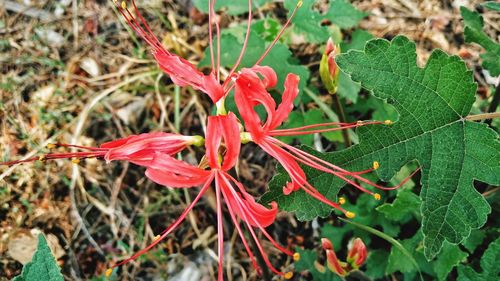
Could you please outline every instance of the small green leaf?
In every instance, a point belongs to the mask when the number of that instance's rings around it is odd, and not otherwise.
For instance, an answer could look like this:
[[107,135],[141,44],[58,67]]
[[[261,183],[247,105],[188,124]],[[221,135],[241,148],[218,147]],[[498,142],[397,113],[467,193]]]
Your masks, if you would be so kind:
[[375,280],[383,277],[387,274],[385,272],[388,263],[389,253],[385,250],[378,249],[376,250],[370,250],[368,253],[368,258],[366,264],[367,269],[365,273],[368,277],[369,276]]
[[[307,40],[308,42],[315,43],[319,43],[326,42],[330,36],[330,34],[327,27],[321,25],[324,16],[312,9],[316,1],[314,0],[303,0],[302,6],[297,9],[295,17],[292,19],[293,27],[293,32],[303,35]],[[285,8],[289,10],[288,17],[290,17],[292,12],[297,5],[297,0],[286,0],[284,3]]]
[[[294,32],[302,35],[311,43],[322,43],[327,41],[333,31],[334,27],[323,26],[322,24],[325,19],[330,21],[337,26],[341,28],[350,28],[356,26],[360,20],[367,16],[368,14],[358,10],[350,3],[346,0],[336,0],[330,1],[328,10],[325,15],[320,13],[314,8],[317,3],[315,0],[303,0],[302,6],[297,11],[295,16],[292,20]],[[285,8],[289,10],[289,17],[297,4],[297,0],[287,0],[284,2]]]
[[355,26],[365,17],[369,15],[364,12],[357,10],[349,1],[345,0],[334,0],[330,2],[330,8],[327,13],[326,18],[330,20],[341,28],[350,28]]
[[13,281],[31,281],[35,280],[40,281],[64,281],[64,279],[60,272],[60,270],[50,249],[44,236],[41,233],[38,237],[39,241],[38,244],[37,249],[33,256],[32,261],[24,266],[21,274],[13,279]]
[[486,281],[497,281],[500,273],[500,238],[498,238],[490,244],[488,248],[485,252],[481,259],[481,263],[482,273],[477,273],[473,268],[462,265],[458,266],[458,281],[473,281],[477,280]]
[[497,43],[490,38],[488,36],[483,30],[484,24],[482,16],[479,13],[469,10],[465,7],[461,7],[460,9],[464,22],[465,27],[464,32],[466,42],[473,42],[478,44],[486,50],[486,53],[480,55],[483,61],[482,66],[489,71],[492,76],[496,76],[500,75],[500,44]]
[[411,190],[405,189],[399,191],[396,198],[392,204],[386,203],[376,208],[377,211],[385,215],[386,218],[392,221],[398,222],[402,223],[408,221],[412,216],[419,216],[421,201],[418,195],[414,194]]
[[445,280],[448,275],[452,270],[457,265],[464,260],[465,260],[469,253],[462,252],[457,245],[453,245],[449,243],[445,242],[443,246],[442,253],[438,256],[437,260],[433,264],[435,273],[440,281]]
[[[243,14],[248,12],[248,1],[221,0],[217,0],[214,9],[216,11],[222,10],[227,11],[228,14],[233,15],[238,15]],[[197,9],[205,13],[208,13],[208,0],[194,0],[193,3]],[[262,6],[267,3],[273,0],[253,0],[253,6],[258,7]]]
[[466,249],[470,252],[472,253],[483,241],[486,235],[485,231],[481,230],[473,230],[470,235],[464,242],[463,244]]
[[488,1],[487,2],[480,4],[484,7],[488,9],[496,11],[500,11],[500,2]]

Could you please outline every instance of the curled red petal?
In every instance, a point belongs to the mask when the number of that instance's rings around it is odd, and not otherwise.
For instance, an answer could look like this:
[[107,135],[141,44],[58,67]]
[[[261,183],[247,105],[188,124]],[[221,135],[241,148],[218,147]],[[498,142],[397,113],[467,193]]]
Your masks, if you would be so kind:
[[251,70],[262,75],[263,79],[262,81],[266,89],[267,88],[273,88],[276,86],[277,82],[277,76],[275,72],[271,67],[267,66],[264,66],[256,65],[251,68]]
[[285,81],[284,87],[284,91],[282,96],[282,100],[277,109],[272,119],[268,118],[268,122],[266,122],[266,130],[272,130],[281,125],[281,123],[287,119],[290,113],[293,109],[294,105],[293,103],[299,92],[299,88],[298,87],[300,79],[299,76],[292,74],[288,74]]

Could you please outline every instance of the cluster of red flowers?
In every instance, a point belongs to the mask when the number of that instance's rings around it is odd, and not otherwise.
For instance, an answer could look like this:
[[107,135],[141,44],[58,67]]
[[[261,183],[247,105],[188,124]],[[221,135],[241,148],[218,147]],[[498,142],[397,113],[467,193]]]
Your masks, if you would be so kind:
[[[215,26],[218,40],[220,36],[219,25],[213,21],[215,0],[209,2],[209,27],[212,70],[207,76],[189,62],[165,49],[150,28],[132,0],[133,9],[129,8],[126,1],[119,2],[115,2],[117,8],[131,28],[149,44],[153,55],[159,66],[178,87],[190,86],[208,95],[217,107],[217,115],[208,117],[206,136],[184,136],[179,134],[158,132],[136,135],[103,144],[99,147],[89,147],[60,144],[51,145],[77,148],[80,152],[62,153],[53,153],[30,159],[3,163],[9,165],[30,161],[69,158],[76,162],[85,158],[103,158],[107,161],[124,160],[146,168],[145,176],[158,184],[173,188],[201,187],[196,197],[175,222],[158,235],[152,243],[129,258],[115,265],[119,266],[140,256],[159,243],[181,223],[207,190],[214,184],[217,204],[218,246],[219,264],[218,279],[223,280],[222,264],[224,249],[222,202],[226,203],[230,215],[254,266],[259,271],[259,265],[240,225],[240,219],[251,235],[266,266],[276,274],[291,278],[291,272],[283,272],[272,265],[256,234],[256,228],[279,250],[297,260],[299,255],[282,246],[266,231],[266,227],[274,222],[279,208],[273,201],[268,207],[257,203],[240,182],[228,173],[236,165],[242,144],[253,142],[280,163],[289,175],[291,181],[283,187],[283,193],[287,195],[301,189],[318,200],[344,213],[349,219],[355,215],[341,207],[342,201],[334,202],[326,198],[309,183],[301,165],[305,165],[340,178],[355,187],[380,199],[380,195],[364,188],[357,182],[362,182],[380,189],[388,189],[366,179],[361,176],[377,169],[379,164],[375,162],[373,166],[363,171],[348,171],[283,142],[276,137],[319,133],[385,123],[376,121],[349,123],[325,123],[289,129],[279,129],[280,125],[287,119],[293,108],[293,102],[298,94],[299,76],[290,73],[286,76],[280,105],[276,103],[268,91],[277,85],[277,75],[271,67],[259,65],[280,37],[301,4],[300,0],[289,20],[253,67],[237,70],[246,48],[252,17],[252,4],[249,0],[249,16],[245,42],[238,59],[221,84],[219,43],[215,56],[213,48],[212,27]],[[205,157],[207,165],[193,166],[175,158],[175,155],[190,145],[205,146]],[[224,109],[224,99],[233,88],[236,104],[242,119]],[[263,106],[267,113],[266,120],[262,120],[255,110],[255,106]]]

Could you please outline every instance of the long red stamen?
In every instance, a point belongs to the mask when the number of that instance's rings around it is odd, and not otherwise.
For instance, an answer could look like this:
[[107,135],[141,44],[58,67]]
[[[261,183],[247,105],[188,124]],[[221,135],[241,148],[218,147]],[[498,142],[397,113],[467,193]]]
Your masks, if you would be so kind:
[[[233,188],[228,188],[228,189],[233,195],[233,197],[237,199],[236,201],[241,214],[243,216],[243,220],[246,224],[248,229],[249,230],[262,257],[265,263],[269,268],[271,271],[278,275],[284,275],[286,274],[276,269],[270,262],[268,257],[266,253],[263,249],[259,239],[258,238],[249,222],[249,218],[247,216],[239,196]],[[226,177],[222,177],[222,178],[226,183],[229,187],[231,184]]]
[[139,251],[132,256],[121,262],[111,267],[111,268],[115,268],[131,261],[137,258],[147,252],[152,248],[159,243],[175,229],[176,229],[179,224],[184,220],[187,215],[193,208],[196,203],[200,200],[203,195],[208,189],[215,175],[211,174],[205,183],[196,197],[192,202],[182,213],[176,221],[165,229],[161,234],[159,238],[156,239],[150,244],[145,248]]
[[247,23],[247,28],[245,37],[242,48],[241,50],[238,58],[231,70],[230,70],[228,75],[226,79],[223,84],[223,87],[226,87],[229,82],[231,81],[231,77],[232,75],[240,64],[246,50],[249,38],[251,26],[252,18],[252,0],[248,0],[248,5],[249,13]]
[[43,154],[39,156],[26,159],[22,160],[17,160],[5,162],[0,162],[0,166],[10,166],[23,163],[27,163],[37,161],[41,161],[61,159],[72,159],[70,158],[81,159],[90,158],[103,157],[107,151],[91,151],[89,152],[81,152],[59,153],[55,153]]
[[[339,127],[327,129],[318,129],[321,130],[340,130],[363,126],[368,125],[379,124],[383,124],[383,122],[377,121],[368,121],[366,122],[358,122],[346,123],[332,122],[315,124],[304,126],[287,129],[279,129],[270,131],[268,135],[280,135],[283,133],[291,133],[296,132],[297,134],[306,133],[315,133],[318,131],[313,130],[309,130],[310,129],[321,127],[337,126]],[[308,129],[309,131],[304,131]]]
[[259,58],[255,64],[255,65],[259,65],[262,61],[268,54],[277,42],[284,32],[291,22],[291,21],[294,17],[299,7],[300,8],[302,6],[302,2],[303,1],[299,0],[291,15],[281,29],[273,41],[267,48],[260,58]]
[[132,14],[127,7],[125,1],[122,1],[120,6],[116,0],[116,6],[118,10],[123,17],[127,22],[130,27],[153,48],[155,52],[159,51],[163,51],[169,53],[163,47],[157,38],[151,30],[142,16],[139,12],[135,5],[135,2],[133,2],[136,12],[140,18],[142,22],[146,27],[149,32],[146,32]]
[[223,227],[221,198],[220,194],[221,192],[219,183],[218,176],[216,176],[215,181],[217,213],[217,218],[218,240],[218,280],[223,281],[223,268],[224,242],[224,234]]
[[320,129],[303,131],[299,131],[294,129],[286,130],[275,130],[270,132],[269,135],[276,136],[290,136],[311,134],[318,133],[330,132],[349,129],[363,126],[371,124],[382,124],[382,122],[368,122],[364,123],[356,123],[352,125],[345,125],[340,127],[332,128]]
[[[257,263],[254,255],[248,244],[248,243],[241,228],[232,208],[228,208],[231,217],[237,230],[239,235],[246,250],[249,255],[251,261],[253,265],[256,270],[259,270],[260,268]],[[226,201],[228,201],[224,192],[223,191],[223,196]]]
[[[338,171],[343,175],[347,175],[359,180],[369,185],[382,190],[393,190],[399,188],[403,185],[414,175],[421,169],[419,168],[416,170],[409,176],[402,181],[398,185],[391,187],[387,187],[381,186],[369,180],[359,176],[359,172],[350,172],[324,160],[303,151],[278,140],[273,138],[267,138],[275,143],[288,149],[296,155],[300,155],[301,159],[307,159],[310,161],[311,159]],[[332,171],[328,173],[335,173],[340,174],[337,172]],[[358,189],[361,186],[357,185]]]
[[[294,253],[287,249],[286,249],[282,246],[276,241],[273,238],[265,229],[262,225],[258,224],[258,220],[251,214],[253,213],[249,213],[250,217],[258,226],[258,227],[267,239],[279,250],[289,256],[293,256]],[[226,177],[227,177],[232,180],[235,184],[240,189],[240,192],[245,192],[247,191],[241,190],[243,188],[237,183],[239,182],[230,175],[226,173],[225,172]],[[239,196],[237,200],[241,200],[239,198]]]

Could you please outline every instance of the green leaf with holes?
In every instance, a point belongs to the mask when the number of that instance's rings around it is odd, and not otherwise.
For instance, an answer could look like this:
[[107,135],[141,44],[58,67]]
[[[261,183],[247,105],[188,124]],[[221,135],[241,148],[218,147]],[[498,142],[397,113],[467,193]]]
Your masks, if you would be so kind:
[[38,244],[37,249],[33,256],[32,261],[24,266],[21,274],[13,279],[13,281],[30,281],[34,280],[41,281],[63,281],[64,279],[60,272],[60,270],[50,249],[44,236],[41,233],[38,237],[39,241]]
[[[417,66],[415,44],[401,35],[390,41],[380,39],[369,41],[363,51],[352,51],[338,56],[337,61],[340,68],[375,96],[388,101],[399,112],[399,119],[391,126],[377,125],[358,128],[359,144],[338,152],[319,154],[325,160],[352,171],[364,170],[372,166],[373,161],[378,161],[381,165],[376,174],[383,180],[388,182],[405,164],[416,160],[421,168],[421,209],[425,254],[428,259],[435,257],[440,251],[445,240],[455,245],[462,242],[470,235],[472,229],[476,229],[484,225],[491,209],[488,203],[473,186],[473,181],[477,180],[494,185],[500,184],[500,144],[497,133],[484,124],[469,121],[463,118],[468,115],[475,98],[476,87],[472,74],[458,57],[450,56],[439,50],[433,51],[424,69]],[[317,216],[327,216],[332,210],[300,190],[285,197],[281,190],[289,177],[280,172],[270,184],[270,192],[263,197],[266,201],[276,201],[283,210],[295,211],[299,219],[311,219]],[[345,183],[339,179],[310,169],[305,169],[310,183],[330,199],[336,199],[337,192]]]
[[489,71],[492,76],[496,76],[500,75],[500,44],[499,44],[493,40],[483,31],[484,23],[482,16],[479,13],[469,10],[465,7],[461,7],[460,9],[464,22],[465,27],[464,30],[465,42],[471,42],[476,43],[485,49],[486,53],[480,55],[483,61],[482,66]]

